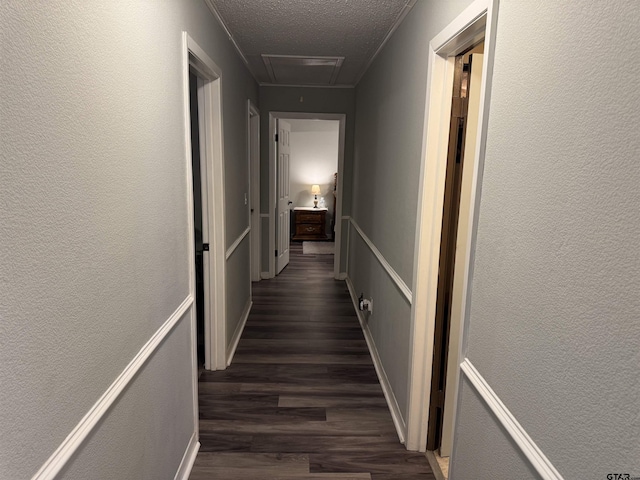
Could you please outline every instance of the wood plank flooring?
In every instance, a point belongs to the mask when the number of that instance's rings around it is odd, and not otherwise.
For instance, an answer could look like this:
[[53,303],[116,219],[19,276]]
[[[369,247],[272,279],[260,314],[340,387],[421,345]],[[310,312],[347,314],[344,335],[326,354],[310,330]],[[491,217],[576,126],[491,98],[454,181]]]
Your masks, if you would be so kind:
[[200,436],[201,448],[190,476],[191,480],[219,479],[226,480],[431,480],[435,479],[423,453],[407,452],[399,442],[345,283],[333,280],[333,255],[303,255],[300,243],[291,246],[291,262],[278,277],[253,284],[253,307],[231,366],[225,371],[202,373],[199,380]]

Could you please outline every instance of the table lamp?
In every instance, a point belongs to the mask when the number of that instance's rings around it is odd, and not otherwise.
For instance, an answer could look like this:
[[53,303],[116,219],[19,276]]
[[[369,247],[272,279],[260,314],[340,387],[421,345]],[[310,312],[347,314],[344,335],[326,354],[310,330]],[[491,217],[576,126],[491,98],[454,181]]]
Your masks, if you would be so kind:
[[316,184],[314,184],[313,186],[312,184],[311,192],[314,196],[315,194],[314,203],[314,208],[318,208],[318,194],[320,194],[321,193],[320,186]]

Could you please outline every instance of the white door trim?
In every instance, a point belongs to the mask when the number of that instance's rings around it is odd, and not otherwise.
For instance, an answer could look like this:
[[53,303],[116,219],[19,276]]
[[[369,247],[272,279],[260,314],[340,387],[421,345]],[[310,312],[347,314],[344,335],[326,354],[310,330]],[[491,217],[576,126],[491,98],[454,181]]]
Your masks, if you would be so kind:
[[429,43],[427,90],[420,179],[413,280],[414,292],[411,316],[412,327],[411,338],[409,399],[407,421],[407,449],[425,451],[426,447],[432,364],[441,228],[449,130],[449,118],[451,111],[451,91],[453,80],[454,57],[484,38],[485,47],[476,150],[473,159],[473,183],[471,199],[469,237],[464,272],[464,290],[466,294],[461,310],[464,323],[461,327],[461,343],[448,347],[458,349],[462,359],[466,335],[467,314],[465,305],[469,301],[476,228],[486,141],[493,63],[498,0],[476,0]]
[[[226,288],[224,184],[223,127],[221,93],[222,71],[206,53],[187,33],[183,31],[183,64],[185,131],[185,148],[187,161],[189,222],[190,255],[195,266],[195,254],[193,242],[193,205],[189,97],[189,68],[193,68],[204,84],[198,90],[198,102],[203,108],[200,125],[201,133],[201,150],[203,186],[206,191],[206,201],[203,197],[203,218],[203,241],[210,244],[209,254],[205,258],[204,278],[205,296],[205,368],[211,370],[226,369]],[[190,283],[191,293],[195,292],[195,269],[191,268]],[[194,359],[195,376],[197,374],[197,366]]]
[[260,113],[256,106],[248,98],[247,103],[248,117],[247,121],[248,147],[248,157],[250,177],[249,184],[249,209],[251,234],[250,243],[250,251],[251,281],[260,281],[261,253],[260,243],[261,239],[260,195]]
[[338,171],[336,209],[334,213],[335,221],[335,232],[334,279],[340,279],[341,238],[342,234],[342,205],[343,193],[346,114],[291,112],[281,112],[271,111],[269,115],[269,229],[269,278],[273,278],[275,274],[275,249],[276,219],[275,215],[276,205],[276,152],[275,145],[276,119],[302,119],[335,120],[339,121],[338,160]]

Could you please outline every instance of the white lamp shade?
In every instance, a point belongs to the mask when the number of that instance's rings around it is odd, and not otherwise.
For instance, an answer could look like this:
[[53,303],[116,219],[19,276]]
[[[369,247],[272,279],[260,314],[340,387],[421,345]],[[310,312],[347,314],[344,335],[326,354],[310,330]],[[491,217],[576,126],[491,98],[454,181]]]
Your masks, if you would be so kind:
[[320,186],[316,184],[312,186],[311,191],[312,194],[316,195],[321,193]]

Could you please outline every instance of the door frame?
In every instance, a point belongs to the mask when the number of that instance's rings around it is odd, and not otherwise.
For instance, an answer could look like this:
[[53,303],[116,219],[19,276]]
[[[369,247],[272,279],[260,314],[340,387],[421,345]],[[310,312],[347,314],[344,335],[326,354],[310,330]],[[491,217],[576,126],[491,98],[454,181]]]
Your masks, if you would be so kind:
[[260,196],[260,112],[249,98],[247,101],[247,109],[248,161],[250,178],[249,183],[250,246],[250,260],[251,282],[260,281],[261,277],[260,273],[261,267],[261,247],[260,249],[261,235]]
[[[193,214],[194,210],[192,182],[189,93],[189,69],[193,68],[199,80],[203,81],[198,89],[198,103],[203,107],[200,116],[200,150],[202,170],[203,190],[206,194],[206,202],[203,198],[203,228],[203,242],[210,245],[209,255],[204,258],[205,351],[205,370],[217,370],[226,368],[226,286],[224,184],[223,126],[221,93],[222,71],[196,42],[191,38],[187,32],[183,32],[183,70],[186,171],[188,187],[187,193],[189,254],[191,261],[189,276],[189,286],[190,294],[195,300],[195,255]],[[194,352],[196,347],[195,328],[192,337]],[[197,364],[194,356],[193,365],[197,377]]]
[[[464,278],[460,272],[466,268],[466,241],[468,236],[464,230],[469,228],[468,218],[469,213],[472,177],[473,170],[463,168],[460,187],[461,200],[458,212],[459,218],[456,234],[456,249],[461,255],[454,254],[453,278],[451,304],[451,318],[458,319],[450,325],[448,345],[457,346],[461,338],[460,328],[462,324],[462,318],[459,310],[463,305],[461,300],[466,292],[461,291]],[[458,348],[450,349],[445,359],[447,374],[445,381],[445,391],[442,424],[442,433],[438,454],[442,457],[450,457],[453,449],[453,430],[457,384],[459,379],[457,367],[460,363]],[[467,131],[473,125],[477,125],[479,107],[482,72],[483,53],[476,52],[470,55],[471,60],[467,93],[468,104],[467,115]],[[467,132],[465,140],[465,152],[469,151],[471,157],[475,152],[475,143],[477,139],[477,127]],[[485,52],[483,43],[482,52]]]
[[276,179],[276,145],[275,140],[277,119],[301,119],[334,120],[339,121],[338,151],[338,176],[336,189],[337,195],[335,216],[335,232],[334,279],[340,279],[340,271],[342,223],[342,208],[343,190],[346,114],[291,112],[270,111],[269,116],[269,210],[269,265],[268,278],[274,278],[275,270],[276,220],[275,212],[277,204]]
[[[463,286],[465,293],[461,308],[461,334],[459,343],[448,347],[457,351],[461,360],[465,358],[468,315],[466,307],[470,298],[476,235],[489,113],[498,5],[499,0],[476,0],[443,30],[431,40],[428,50],[428,76],[420,177],[413,279],[414,293],[411,311],[411,340],[406,449],[425,452],[426,444],[433,358],[433,347],[444,192],[451,108],[451,98],[455,56],[484,38],[485,44],[476,149],[471,162],[466,167],[473,167],[473,174],[467,248],[464,253]],[[459,365],[456,372],[456,387],[454,395],[458,396],[460,380]]]

